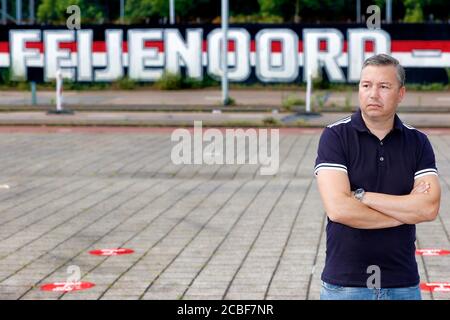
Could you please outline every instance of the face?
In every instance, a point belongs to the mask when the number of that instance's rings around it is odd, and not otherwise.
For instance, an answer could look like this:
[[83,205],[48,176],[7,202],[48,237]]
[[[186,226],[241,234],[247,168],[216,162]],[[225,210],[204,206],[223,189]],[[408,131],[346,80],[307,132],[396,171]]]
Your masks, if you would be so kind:
[[359,101],[363,115],[367,118],[373,120],[385,120],[389,119],[395,114],[397,106],[401,101],[405,93],[405,86],[400,87],[397,77],[395,66],[367,66],[362,71],[359,86]]

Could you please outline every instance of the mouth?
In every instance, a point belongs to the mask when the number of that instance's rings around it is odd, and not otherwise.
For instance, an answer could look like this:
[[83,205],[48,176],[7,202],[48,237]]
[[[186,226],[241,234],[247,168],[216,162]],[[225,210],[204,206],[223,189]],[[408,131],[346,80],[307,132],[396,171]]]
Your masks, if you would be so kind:
[[382,106],[378,104],[368,104],[367,107],[378,108],[382,108]]

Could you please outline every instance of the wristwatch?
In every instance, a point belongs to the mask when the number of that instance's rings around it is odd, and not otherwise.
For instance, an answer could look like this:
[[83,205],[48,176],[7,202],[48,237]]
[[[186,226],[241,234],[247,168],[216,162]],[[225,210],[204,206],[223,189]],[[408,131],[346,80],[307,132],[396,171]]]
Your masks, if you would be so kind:
[[360,188],[356,189],[353,193],[354,196],[357,200],[362,201],[363,198],[365,194],[365,190],[363,188]]

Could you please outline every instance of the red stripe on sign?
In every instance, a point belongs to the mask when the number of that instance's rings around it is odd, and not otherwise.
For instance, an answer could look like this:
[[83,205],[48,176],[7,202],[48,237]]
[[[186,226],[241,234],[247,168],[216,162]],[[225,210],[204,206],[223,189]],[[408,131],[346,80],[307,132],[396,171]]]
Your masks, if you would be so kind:
[[[410,52],[413,50],[439,50],[442,52],[450,52],[450,41],[446,40],[393,40],[391,43],[391,52]],[[164,52],[164,41],[146,41],[143,47],[150,48],[157,48],[160,52]],[[93,52],[97,52],[99,53],[106,52],[107,49],[105,41],[93,41]],[[40,53],[44,53],[44,46],[42,42],[26,42],[25,47],[31,49],[39,49]],[[59,47],[62,49],[69,49],[72,53],[77,51],[77,42],[67,42],[65,43],[60,43]],[[271,52],[282,52],[282,43],[279,41],[272,41],[271,46]],[[374,52],[375,48],[375,42],[368,40],[364,43],[365,52]],[[9,53],[9,42],[2,41],[4,42],[0,42],[0,52]],[[236,49],[236,45],[234,40],[230,40],[228,46],[228,51],[233,53]],[[320,50],[326,50],[328,43],[322,40],[319,43]],[[250,52],[256,52],[256,47],[255,40],[251,40],[250,47]],[[124,41],[122,44],[122,49],[124,53],[128,53],[128,43]],[[304,46],[303,41],[299,41],[298,46],[298,52],[304,52]],[[202,43],[202,51],[206,53],[208,45],[206,39]],[[344,53],[348,51],[348,41],[343,41],[343,51]]]
[[[277,40],[275,40],[271,42],[271,52],[274,53],[278,53],[282,52],[282,42]],[[251,40],[250,47],[250,52],[256,52],[256,44],[255,40]],[[298,49],[300,52],[303,48],[301,41],[300,43],[299,41]]]
[[164,50],[164,45],[163,41],[145,41],[144,43],[144,47],[147,48],[156,48],[160,51],[158,52],[163,52]]
[[5,53],[9,53],[9,43],[7,42],[0,42],[0,52]]
[[63,292],[70,292],[74,291],[85,290],[94,287],[95,285],[94,283],[86,282],[62,282],[60,283],[52,283],[46,284],[40,287],[42,291]]
[[421,283],[420,286],[421,290],[425,291],[436,292],[450,292],[450,283],[446,282],[441,282],[443,283],[436,282],[438,283]]
[[437,256],[446,255],[450,254],[450,252],[449,250],[435,249],[417,249],[416,252],[417,255],[430,256]]
[[[228,52],[234,52],[235,50],[236,45],[236,41],[234,40],[229,40],[228,43]],[[203,40],[202,43],[202,52],[207,52],[208,48],[208,42],[205,40]],[[252,44],[251,42],[250,47]]]
[[[94,41],[93,44],[92,48],[93,52],[99,53],[106,52],[107,50],[107,46],[105,41]],[[128,47],[127,42],[122,42],[122,49],[123,53],[127,53],[128,51]]]
[[365,41],[364,45],[365,49],[365,52],[374,52],[374,45],[375,47],[374,41],[372,41],[368,40],[370,41]]
[[106,52],[107,47],[106,46],[106,42],[102,41],[94,41],[92,45],[92,48],[93,52]]
[[63,42],[59,43],[59,48],[62,49],[67,49],[71,51],[72,52],[77,52],[77,43],[75,42]]
[[443,52],[450,52],[450,41],[446,40],[427,40],[423,41],[419,40],[394,40],[391,44],[391,51],[400,52],[409,52],[413,50],[439,50]]
[[[159,52],[164,52],[164,45],[162,41],[145,41],[144,43],[144,47],[147,48],[157,48]],[[95,41],[93,47],[93,52],[95,52],[102,53],[107,51],[106,42],[102,41]],[[122,49],[123,53],[128,53],[128,42],[124,41],[122,43]]]
[[[62,49],[68,50],[72,52],[77,52],[77,42],[63,42],[59,43],[59,48]],[[31,49],[38,49],[40,53],[43,53],[44,51],[44,43],[42,42],[26,42],[25,45],[26,48]]]
[[116,248],[112,249],[105,249],[93,250],[89,252],[92,255],[108,256],[112,256],[128,254],[134,253],[134,250],[130,249],[122,248]]
[[40,53],[43,53],[44,51],[44,47],[43,42],[26,42],[25,45],[26,48],[29,49],[38,49]]
[[235,42],[236,44],[235,40],[229,40],[228,43],[228,47],[227,45],[228,52],[234,52],[235,50]]
[[279,53],[277,52],[282,52],[282,42],[280,41],[272,41],[271,44],[271,52],[275,53],[275,52]]
[[[375,50],[375,45],[374,41],[370,40],[366,40],[365,42],[364,40],[364,51],[367,52],[374,52]],[[342,52],[344,52],[344,53],[348,52],[348,41],[344,41],[343,43],[343,47]]]

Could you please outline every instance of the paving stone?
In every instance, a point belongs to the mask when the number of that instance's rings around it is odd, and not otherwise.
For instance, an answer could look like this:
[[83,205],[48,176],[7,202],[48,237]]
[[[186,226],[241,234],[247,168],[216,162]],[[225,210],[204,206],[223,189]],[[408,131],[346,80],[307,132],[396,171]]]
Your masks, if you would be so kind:
[[[186,299],[319,299],[321,274],[325,258],[325,217],[319,193],[312,172],[320,134],[280,134],[280,170],[276,176],[260,176],[258,166],[240,165],[174,165],[170,158],[172,143],[168,132],[122,134],[111,132],[99,134],[82,134],[75,131],[69,135],[58,133],[37,134],[29,133],[1,133],[0,148],[12,148],[0,154],[0,182],[9,184],[12,188],[0,191],[0,299]],[[442,198],[440,217],[434,221],[417,225],[417,245],[423,247],[450,249],[450,164],[450,135],[429,134],[435,150],[441,180]],[[97,286],[88,290],[66,294],[40,291],[39,286],[45,283],[64,281],[70,276],[67,272],[70,265],[80,267],[82,280],[95,282]],[[450,282],[449,256],[437,257],[417,257],[422,282],[443,281]],[[130,255],[105,257],[89,255],[89,250],[119,247],[130,248],[136,251]],[[450,294],[422,292],[423,299],[437,299],[450,300]]]

